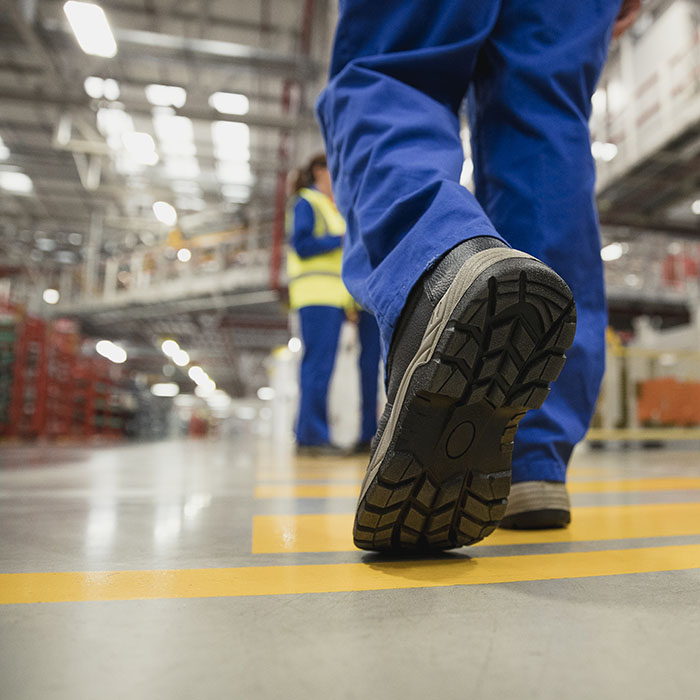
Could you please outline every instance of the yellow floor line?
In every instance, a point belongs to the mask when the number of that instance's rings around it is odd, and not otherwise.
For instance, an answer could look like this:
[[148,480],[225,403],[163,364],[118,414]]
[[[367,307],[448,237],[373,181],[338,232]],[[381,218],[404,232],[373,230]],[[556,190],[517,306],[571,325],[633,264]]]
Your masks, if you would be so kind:
[[[481,543],[488,546],[606,540],[665,536],[700,535],[700,503],[680,503],[676,504],[654,504],[580,507],[573,509],[571,525],[567,529],[532,531],[519,531],[497,530]],[[252,553],[318,552],[349,551],[355,549],[352,540],[353,515],[324,513],[299,515],[254,515]]]
[[[568,483],[567,488],[571,494],[594,493],[617,493],[663,491],[676,490],[680,491],[691,490],[700,490],[700,477],[661,477],[656,478],[621,479],[596,481],[581,481]],[[359,482],[355,484],[263,484],[256,486],[254,494],[256,499],[319,499],[356,498],[359,493]]]
[[686,545],[625,550],[466,559],[460,558],[427,561],[387,562],[378,559],[370,563],[209,569],[87,572],[25,573],[0,575],[0,604],[25,604],[30,603],[253,596],[436,587],[579,578],[700,568],[700,545]]

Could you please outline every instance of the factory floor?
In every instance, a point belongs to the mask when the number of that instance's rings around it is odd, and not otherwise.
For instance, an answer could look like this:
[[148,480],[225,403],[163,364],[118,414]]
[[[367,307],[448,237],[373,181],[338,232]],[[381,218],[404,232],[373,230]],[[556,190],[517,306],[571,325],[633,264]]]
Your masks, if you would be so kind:
[[365,464],[363,459],[303,460],[259,437],[85,447],[0,445],[0,698],[10,700],[292,698],[552,699],[615,698],[695,700],[700,696],[700,451],[696,448],[577,452],[570,474],[574,521],[569,529],[537,533],[497,531],[482,544],[429,560],[393,559],[353,549],[350,534],[355,497]]

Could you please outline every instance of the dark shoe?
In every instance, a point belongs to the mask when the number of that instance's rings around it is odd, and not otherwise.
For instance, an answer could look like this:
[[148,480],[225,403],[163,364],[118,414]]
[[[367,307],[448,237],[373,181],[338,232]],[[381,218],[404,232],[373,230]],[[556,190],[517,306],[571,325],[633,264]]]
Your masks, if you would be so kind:
[[357,443],[353,449],[353,454],[358,455],[368,455],[371,453],[371,449],[372,441],[362,441]]
[[347,457],[352,453],[348,450],[331,444],[327,444],[323,445],[315,445],[311,446],[305,445],[297,445],[296,450],[297,456],[304,457]]
[[425,274],[411,292],[395,331],[388,359],[388,403],[380,423],[362,488],[354,524],[354,542],[360,549],[377,550],[448,549],[477,542],[492,532],[504,515],[510,486],[510,462],[517,425],[528,409],[539,407],[547,396],[549,383],[558,377],[575,334],[575,308],[571,292],[558,275],[540,261],[508,247],[495,238],[481,237],[461,243]]
[[531,481],[512,484],[505,515],[499,526],[508,529],[541,529],[562,528],[567,526],[571,520],[569,496],[565,484],[557,482],[539,481]]

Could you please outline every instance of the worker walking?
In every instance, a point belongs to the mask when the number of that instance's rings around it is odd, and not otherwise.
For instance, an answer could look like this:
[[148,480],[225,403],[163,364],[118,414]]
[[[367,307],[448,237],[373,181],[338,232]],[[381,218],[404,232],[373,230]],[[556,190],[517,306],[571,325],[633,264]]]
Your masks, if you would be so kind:
[[290,307],[298,311],[304,348],[300,374],[300,399],[296,430],[297,447],[300,454],[324,454],[341,452],[331,444],[328,420],[328,391],[335,361],[342,324],[348,317],[357,322],[361,348],[359,360],[361,387],[362,418],[358,448],[369,450],[369,444],[377,428],[377,397],[380,350],[379,331],[373,316],[357,306],[341,279],[342,248],[346,225],[335,205],[325,155],[321,154],[314,157],[297,175],[287,225],[290,248],[287,255]]
[[[339,208],[348,220],[343,277],[354,297],[377,317],[386,356],[388,403],[360,494],[354,529],[355,543],[365,549],[448,548],[479,541],[501,523],[513,527],[556,527],[569,523],[569,498],[564,484],[568,457],[589,426],[603,371],[606,312],[589,129],[590,101],[605,60],[621,0],[552,3],[547,0],[382,0],[351,0],[341,3],[328,83],[317,105]],[[463,157],[458,113],[466,95],[471,132],[476,196],[458,184]],[[640,0],[625,0],[617,28],[628,26]],[[548,387],[559,376],[547,401]]]

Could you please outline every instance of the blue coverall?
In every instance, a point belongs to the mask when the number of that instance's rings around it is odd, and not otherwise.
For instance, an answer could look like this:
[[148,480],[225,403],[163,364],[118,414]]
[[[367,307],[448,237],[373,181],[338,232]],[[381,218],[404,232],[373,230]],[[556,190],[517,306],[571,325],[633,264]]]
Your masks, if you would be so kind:
[[[342,277],[351,294],[378,319],[384,351],[388,350],[394,328],[411,288],[432,263],[465,239],[491,235],[548,263],[570,285],[577,303],[578,329],[563,371],[542,409],[529,412],[520,425],[513,457],[513,481],[565,480],[566,466],[574,445],[583,437],[590,422],[604,367],[604,332],[607,320],[589,130],[590,100],[604,64],[620,0],[341,0],[328,85],[318,100],[317,113],[325,140],[337,206],[347,221]],[[470,126],[476,197],[458,183],[463,160],[458,112],[466,96]]]
[[[299,309],[301,331],[304,347],[300,375],[300,402],[296,428],[297,444],[305,446],[325,445],[330,443],[327,409],[328,391],[335,361],[341,329],[347,310],[333,306],[306,306]],[[360,443],[370,442],[377,428],[377,396],[380,350],[379,330],[374,317],[366,311],[359,311],[358,316],[358,331],[360,342],[359,366],[361,382],[361,412]],[[326,252],[342,244],[342,239],[337,236],[314,237],[314,213],[309,203],[300,197],[294,207],[294,225],[290,243],[300,257],[306,258]]]

